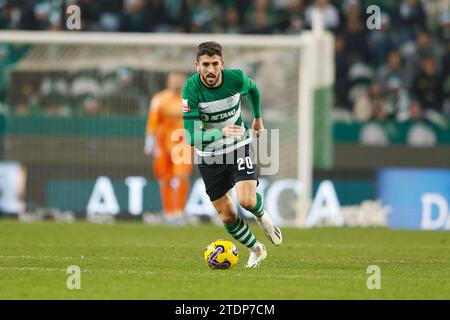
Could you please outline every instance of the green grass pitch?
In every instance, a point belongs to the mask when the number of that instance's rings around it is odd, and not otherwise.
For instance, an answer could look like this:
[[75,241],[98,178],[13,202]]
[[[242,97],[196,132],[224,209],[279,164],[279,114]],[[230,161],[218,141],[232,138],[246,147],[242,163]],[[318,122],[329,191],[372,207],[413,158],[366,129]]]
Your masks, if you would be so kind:
[[[275,247],[268,242],[256,225],[251,225],[256,236],[265,243],[268,249],[268,257],[259,269],[248,270],[244,268],[249,253],[246,248],[238,243],[239,263],[233,270],[219,271],[209,270],[203,260],[203,250],[212,239],[223,238],[235,241],[221,227],[205,225],[178,228],[162,226],[148,226],[135,222],[122,222],[109,225],[99,225],[82,222],[71,224],[59,224],[54,222],[24,223],[12,220],[0,220],[0,299],[225,299],[450,299],[450,232],[398,231],[376,228],[329,228],[305,229],[283,228],[284,244],[280,247]],[[81,290],[66,289],[67,268],[75,264],[81,268]],[[369,290],[366,285],[369,275],[367,269],[369,265],[378,265],[381,271],[381,289]]]

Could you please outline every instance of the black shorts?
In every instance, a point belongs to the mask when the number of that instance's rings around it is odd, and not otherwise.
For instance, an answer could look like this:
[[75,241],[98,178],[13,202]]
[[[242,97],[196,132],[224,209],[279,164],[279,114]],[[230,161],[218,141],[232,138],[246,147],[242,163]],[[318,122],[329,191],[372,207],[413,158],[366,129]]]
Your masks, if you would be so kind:
[[205,184],[207,193],[211,201],[217,200],[226,194],[238,181],[249,180],[256,180],[258,185],[258,170],[254,156],[254,150],[252,144],[250,143],[224,155],[212,156],[198,156],[198,167]]

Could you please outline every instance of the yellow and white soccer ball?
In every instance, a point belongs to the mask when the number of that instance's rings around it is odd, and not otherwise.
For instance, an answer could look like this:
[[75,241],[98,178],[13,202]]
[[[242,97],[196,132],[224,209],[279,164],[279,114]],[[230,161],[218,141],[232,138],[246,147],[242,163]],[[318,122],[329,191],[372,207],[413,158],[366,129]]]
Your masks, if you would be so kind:
[[225,270],[233,268],[237,264],[238,260],[238,254],[236,246],[230,241],[222,239],[212,241],[205,250],[204,254],[204,258],[208,265],[212,269],[220,269]]

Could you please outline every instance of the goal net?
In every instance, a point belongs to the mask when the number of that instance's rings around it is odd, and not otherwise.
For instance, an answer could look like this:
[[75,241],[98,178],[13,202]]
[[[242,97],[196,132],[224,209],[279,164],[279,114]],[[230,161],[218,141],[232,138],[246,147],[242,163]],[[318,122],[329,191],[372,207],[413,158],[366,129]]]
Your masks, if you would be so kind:
[[[299,211],[296,200],[301,194],[307,199],[311,198],[312,166],[324,168],[332,165],[330,115],[331,93],[333,82],[333,39],[329,34],[315,34],[308,32],[301,36],[252,36],[149,34],[12,32],[0,32],[0,44],[19,53],[8,67],[2,108],[6,121],[4,148],[4,160],[18,161],[26,166],[28,174],[26,196],[29,206],[55,208],[85,214],[94,188],[101,182],[112,187],[109,194],[115,197],[114,214],[137,215],[147,212],[156,212],[160,206],[158,185],[153,177],[151,161],[143,152],[146,120],[150,98],[164,88],[167,74],[172,71],[182,71],[188,76],[195,72],[194,66],[197,44],[212,40],[222,43],[225,68],[244,70],[257,83],[261,96],[261,110],[267,134],[256,146],[260,154],[264,192],[271,192],[277,211],[284,222],[295,221]],[[243,120],[251,128],[252,115],[247,101],[243,99]],[[142,190],[141,199],[131,192],[140,184]],[[195,168],[192,175],[192,184],[200,176]],[[297,180],[301,180],[301,187],[294,192]],[[268,141],[268,147],[260,147],[261,141]]]

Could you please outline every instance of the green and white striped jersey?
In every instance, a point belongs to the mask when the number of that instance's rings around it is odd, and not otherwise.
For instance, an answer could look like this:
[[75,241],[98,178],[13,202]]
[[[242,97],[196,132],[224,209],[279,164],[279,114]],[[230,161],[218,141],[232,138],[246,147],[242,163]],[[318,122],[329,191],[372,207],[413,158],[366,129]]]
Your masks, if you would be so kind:
[[[217,155],[230,152],[242,146],[251,142],[251,135],[245,126],[241,116],[241,100],[243,96],[248,95],[249,101],[255,118],[260,118],[260,102],[258,90],[253,80],[240,70],[223,70],[222,77],[222,82],[219,87],[211,88],[206,87],[200,79],[200,75],[198,72],[188,79],[183,89],[182,99],[184,124],[187,141],[194,146],[198,154],[202,156]],[[238,125],[246,128],[246,134],[239,140],[222,137],[222,128],[228,125]]]

